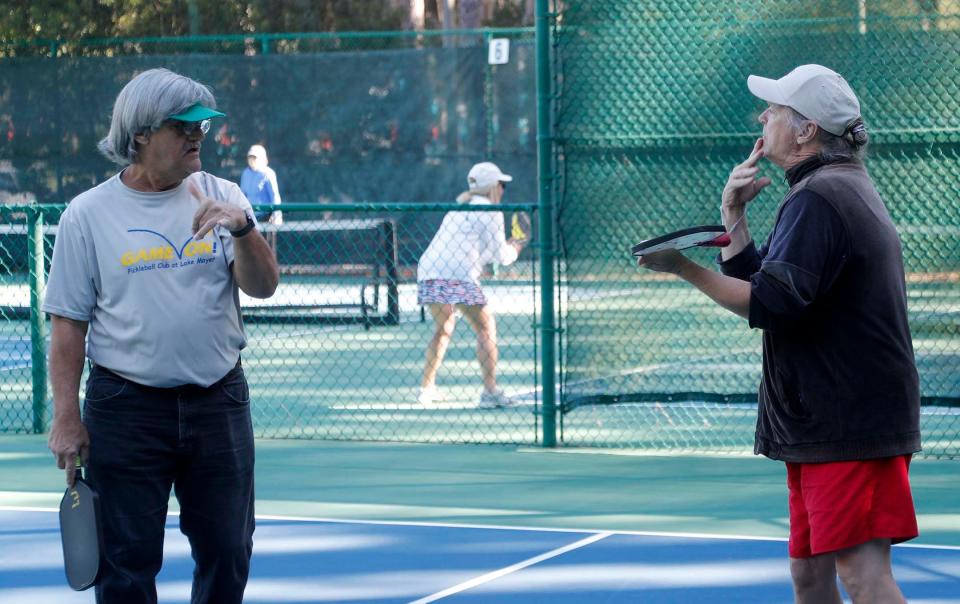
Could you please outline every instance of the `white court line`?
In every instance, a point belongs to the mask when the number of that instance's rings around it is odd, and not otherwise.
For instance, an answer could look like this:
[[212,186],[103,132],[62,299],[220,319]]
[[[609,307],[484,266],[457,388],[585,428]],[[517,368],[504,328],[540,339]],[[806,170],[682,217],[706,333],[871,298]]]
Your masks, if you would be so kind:
[[[261,514],[254,517],[259,520],[286,521],[325,524],[353,524],[360,525],[468,529],[479,529],[505,531],[518,531],[552,533],[568,533],[597,535],[602,534],[606,536],[614,535],[698,539],[787,542],[788,538],[743,535],[657,531],[638,531],[580,528],[566,528],[527,526],[411,521],[388,521]],[[903,543],[892,546],[896,548],[928,549],[939,550],[960,551],[960,546]],[[0,506],[0,512],[11,511],[58,513],[58,509],[54,508],[23,506]],[[168,516],[179,516],[179,511],[169,510]]]
[[[530,526],[413,521],[395,521],[280,515],[258,514],[254,518],[261,520],[285,521],[324,524],[344,524],[438,528],[469,529],[527,532],[587,534],[591,535],[600,534],[678,538],[732,540],[777,541],[787,542],[786,538],[698,533],[642,531],[624,531],[604,529],[545,527]],[[59,509],[53,508],[18,506],[0,506],[0,511],[18,511],[58,513]],[[179,511],[171,510],[168,515],[175,516],[179,515]]]
[[268,520],[369,525],[422,527],[435,528],[474,529],[555,533],[598,534],[703,539],[771,541],[787,542],[787,538],[696,533],[639,531],[626,531],[603,529],[542,527],[530,526],[432,522],[414,521],[388,521],[326,518],[274,515],[257,515],[257,519]]
[[414,601],[409,604],[427,604],[486,583],[546,560],[604,539],[615,533],[606,532],[593,535],[562,547],[544,553],[520,562],[474,578],[468,581],[464,582]]

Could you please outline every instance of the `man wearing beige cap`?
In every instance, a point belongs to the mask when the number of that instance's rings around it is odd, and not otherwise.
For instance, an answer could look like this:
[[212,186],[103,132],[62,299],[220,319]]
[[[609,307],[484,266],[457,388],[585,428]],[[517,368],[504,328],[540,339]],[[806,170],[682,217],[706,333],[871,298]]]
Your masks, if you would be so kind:
[[[891,570],[891,544],[914,538],[918,533],[908,476],[911,455],[920,449],[918,380],[908,322],[902,250],[896,229],[861,160],[868,137],[855,93],[840,75],[820,65],[803,65],[776,80],[751,75],[746,82],[751,93],[770,104],[759,118],[764,130],[747,159],[732,170],[722,194],[721,215],[732,241],[719,258],[722,275],[698,265],[674,250],[641,257],[640,267],[672,273],[694,285],[720,305],[748,320],[751,327],[763,330],[763,373],[759,393],[755,453],[786,462],[790,518],[789,553],[797,603],[841,603],[837,575],[855,603],[904,602]],[[790,188],[778,209],[775,224],[765,243],[757,249],[749,233],[746,207],[772,180],[758,176],[758,162],[764,158],[783,169]]]

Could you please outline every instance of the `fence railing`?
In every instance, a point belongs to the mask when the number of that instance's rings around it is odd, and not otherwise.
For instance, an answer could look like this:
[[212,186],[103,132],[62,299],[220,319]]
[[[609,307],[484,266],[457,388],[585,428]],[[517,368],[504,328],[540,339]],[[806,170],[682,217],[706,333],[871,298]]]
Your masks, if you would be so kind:
[[449,30],[337,32],[214,34],[210,35],[90,38],[74,40],[40,38],[19,40],[6,40],[0,43],[0,52],[22,56],[46,55],[52,58],[72,56],[181,53],[268,54],[289,54],[306,52],[412,48],[474,44],[478,39],[487,42],[494,37],[507,37],[517,39],[532,39],[536,28],[528,27],[509,28],[484,28]]

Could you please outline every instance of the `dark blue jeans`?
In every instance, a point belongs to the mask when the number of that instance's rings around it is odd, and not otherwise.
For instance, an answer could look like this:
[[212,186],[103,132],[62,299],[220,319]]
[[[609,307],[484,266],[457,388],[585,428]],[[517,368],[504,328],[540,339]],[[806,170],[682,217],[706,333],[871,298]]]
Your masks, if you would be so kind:
[[188,537],[195,565],[192,590],[192,603],[228,604],[241,602],[249,571],[254,527],[254,444],[247,382],[240,364],[208,389],[197,386],[154,388],[131,382],[104,368],[94,366],[88,377],[83,419],[90,436],[90,454],[87,477],[100,496],[104,533],[104,558],[96,595],[97,603],[136,604],[157,602],[155,578],[161,567],[167,506],[172,487],[181,506],[180,529]]

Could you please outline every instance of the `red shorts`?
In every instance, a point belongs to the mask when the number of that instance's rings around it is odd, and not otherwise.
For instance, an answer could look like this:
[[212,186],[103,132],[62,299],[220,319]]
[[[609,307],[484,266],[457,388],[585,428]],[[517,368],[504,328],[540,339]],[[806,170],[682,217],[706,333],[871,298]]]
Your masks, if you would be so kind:
[[901,456],[860,461],[820,463],[787,463],[790,523],[789,554],[791,558],[804,558],[845,549],[879,538],[888,538],[895,544],[918,536],[918,529],[908,476],[911,454]]

